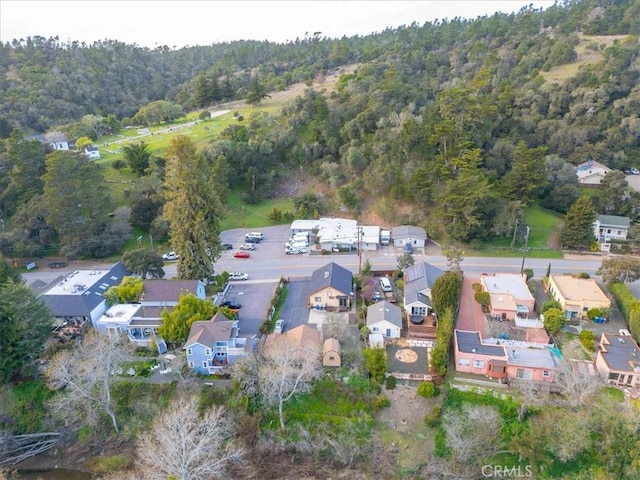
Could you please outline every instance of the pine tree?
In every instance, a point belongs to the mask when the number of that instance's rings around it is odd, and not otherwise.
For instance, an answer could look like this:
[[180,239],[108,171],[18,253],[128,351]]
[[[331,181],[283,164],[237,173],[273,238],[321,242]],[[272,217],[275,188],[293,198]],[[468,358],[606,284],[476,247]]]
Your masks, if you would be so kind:
[[580,249],[589,247],[590,243],[595,240],[593,230],[593,224],[596,219],[597,215],[589,196],[582,196],[571,206],[565,217],[565,221],[563,229],[561,233],[561,241],[563,248],[574,249]]
[[219,236],[220,226],[220,219],[223,214],[223,203],[216,185],[226,183],[226,178],[214,178],[213,170],[202,154],[198,152],[190,139],[185,136],[179,136],[171,142],[169,151],[170,155],[166,169],[166,203],[164,209],[164,214],[170,225],[169,233],[173,249],[179,254],[178,277],[185,279],[208,279],[214,275],[213,265],[221,251]]

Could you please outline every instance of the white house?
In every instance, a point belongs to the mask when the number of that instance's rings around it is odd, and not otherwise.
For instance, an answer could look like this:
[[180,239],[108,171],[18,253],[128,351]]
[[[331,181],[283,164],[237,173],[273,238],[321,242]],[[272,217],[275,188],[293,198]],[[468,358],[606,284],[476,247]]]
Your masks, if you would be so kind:
[[392,231],[393,243],[395,247],[403,247],[409,243],[414,249],[422,249],[426,246],[427,235],[426,230],[420,227],[409,225],[404,225],[393,228]]
[[607,167],[593,160],[589,160],[576,166],[575,168],[578,179],[578,183],[587,186],[599,186],[604,178],[611,170]]
[[626,241],[631,222],[629,217],[609,215],[599,215],[594,224],[594,235],[600,243],[605,243],[611,240],[619,240]]
[[367,309],[366,324],[370,331],[376,334],[380,334],[385,338],[400,338],[402,329],[402,310],[398,307],[385,300],[370,305]]
[[99,159],[101,158],[100,153],[98,147],[92,146],[86,147],[84,152],[86,156],[90,159]]
[[58,142],[52,142],[49,144],[52,149],[58,151],[67,151],[69,150],[69,146],[67,141],[60,141]]

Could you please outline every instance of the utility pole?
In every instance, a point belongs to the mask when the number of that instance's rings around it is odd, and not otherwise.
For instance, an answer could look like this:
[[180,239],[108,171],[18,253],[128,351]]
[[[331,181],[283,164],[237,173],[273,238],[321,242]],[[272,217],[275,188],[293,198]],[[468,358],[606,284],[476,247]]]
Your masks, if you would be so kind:
[[516,237],[517,232],[518,224],[519,223],[518,218],[516,218],[513,236],[510,248],[512,251],[514,248]]
[[526,225],[525,245],[523,252],[523,256],[521,268],[521,274],[523,273],[524,269],[525,259],[528,248],[528,240],[530,232],[530,228]]
[[358,243],[358,258],[359,266],[358,268],[359,276],[362,276],[362,256],[361,239],[362,235],[361,228],[363,228],[359,225],[357,225]]

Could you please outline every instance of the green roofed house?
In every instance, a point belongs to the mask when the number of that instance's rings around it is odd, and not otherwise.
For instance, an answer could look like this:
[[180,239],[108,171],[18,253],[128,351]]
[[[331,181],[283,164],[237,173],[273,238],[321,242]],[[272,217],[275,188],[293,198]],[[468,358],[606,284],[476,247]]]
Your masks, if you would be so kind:
[[599,215],[594,224],[594,234],[599,243],[607,243],[612,240],[617,240],[626,241],[628,232],[631,224],[629,217],[609,215]]

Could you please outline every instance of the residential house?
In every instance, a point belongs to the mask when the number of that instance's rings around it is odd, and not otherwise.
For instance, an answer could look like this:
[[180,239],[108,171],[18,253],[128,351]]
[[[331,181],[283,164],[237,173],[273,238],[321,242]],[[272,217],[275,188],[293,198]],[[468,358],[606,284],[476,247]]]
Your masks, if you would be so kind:
[[640,349],[637,343],[627,331],[621,330],[618,334],[602,333],[596,360],[596,368],[606,383],[618,387],[633,390],[635,394],[640,393]]
[[194,294],[198,299],[206,300],[205,285],[201,280],[148,279],[144,281],[144,287],[140,302],[147,307],[162,307],[166,308],[173,307],[179,302],[181,295],[190,294]]
[[69,150],[69,146],[67,141],[56,141],[58,142],[53,142],[49,143],[50,147],[54,150],[59,151],[67,151]]
[[582,185],[596,187],[601,185],[604,177],[612,170],[596,161],[592,160],[589,160],[576,166],[575,168],[578,179],[578,183]]
[[567,319],[572,320],[586,318],[588,310],[595,308],[610,308],[612,304],[610,300],[598,285],[594,279],[584,279],[578,278],[568,275],[560,275],[553,274],[549,275],[548,291],[551,296],[560,303]]
[[367,306],[366,325],[372,333],[380,333],[385,338],[395,339],[400,338],[402,329],[402,309],[385,300]]
[[187,353],[187,365],[197,373],[208,374],[220,373],[226,366],[231,365],[240,358],[248,354],[255,344],[255,337],[247,339],[238,337],[240,323],[236,320],[229,320],[219,310],[210,320],[193,322],[188,338],[183,348]]
[[40,289],[39,297],[47,306],[52,314],[56,326],[72,324],[79,325],[89,322],[95,327],[97,321],[107,309],[106,301],[103,295],[110,287],[119,285],[124,277],[130,274],[122,262],[119,262],[109,269],[77,270],[65,276],[60,276],[45,287]]
[[351,272],[338,264],[332,262],[312,272],[310,283],[310,293],[308,299],[308,304],[310,308],[324,309],[336,311],[347,311],[351,306],[351,299],[353,295],[353,276]]
[[295,349],[302,349],[306,352],[317,352],[319,357],[322,351],[323,345],[321,341],[321,335],[319,330],[314,326],[307,324],[303,324],[281,333],[272,333],[267,336],[265,340],[265,347],[267,348],[280,338],[285,338],[288,343]]
[[140,299],[140,303],[133,305],[115,305],[105,312],[97,321],[95,327],[102,333],[126,333],[129,339],[139,347],[148,347],[151,341],[157,345],[159,353],[165,353],[167,349],[166,344],[157,332],[162,323],[162,314],[164,310],[171,311],[178,304],[181,295],[192,294],[201,299],[206,299],[204,283],[198,280],[159,280],[149,279],[144,281],[143,292]]
[[409,225],[403,225],[392,228],[392,233],[393,243],[395,247],[403,247],[408,244],[410,244],[414,250],[422,250],[425,248],[427,237],[426,229],[420,227]]
[[434,339],[437,331],[437,317],[432,304],[432,297],[431,290],[435,282],[443,273],[443,271],[427,262],[422,262],[409,267],[404,272],[404,306],[408,321],[409,334],[412,336],[433,337]]
[[86,147],[84,152],[88,159],[92,160],[101,158],[100,153],[98,147],[94,146],[88,146],[90,147]]
[[559,367],[560,360],[555,351],[549,346],[509,340],[495,339],[482,340],[478,331],[463,331],[455,329],[454,334],[454,358],[457,372],[480,374],[493,378],[502,379],[506,382],[515,381],[524,381],[536,383],[540,387],[550,391],[556,391],[558,387],[554,385],[555,374]]
[[631,222],[629,217],[609,215],[599,215],[594,224],[594,235],[599,243],[607,243],[612,240],[626,241]]
[[338,340],[334,338],[329,338],[324,341],[323,348],[323,367],[341,367],[341,348],[340,344]]
[[484,291],[490,293],[490,313],[493,318],[499,318],[509,320],[513,320],[516,318],[528,318],[530,313],[534,311],[535,300],[528,287],[525,274],[501,273],[496,273],[491,276],[483,274],[480,278],[480,283]]

